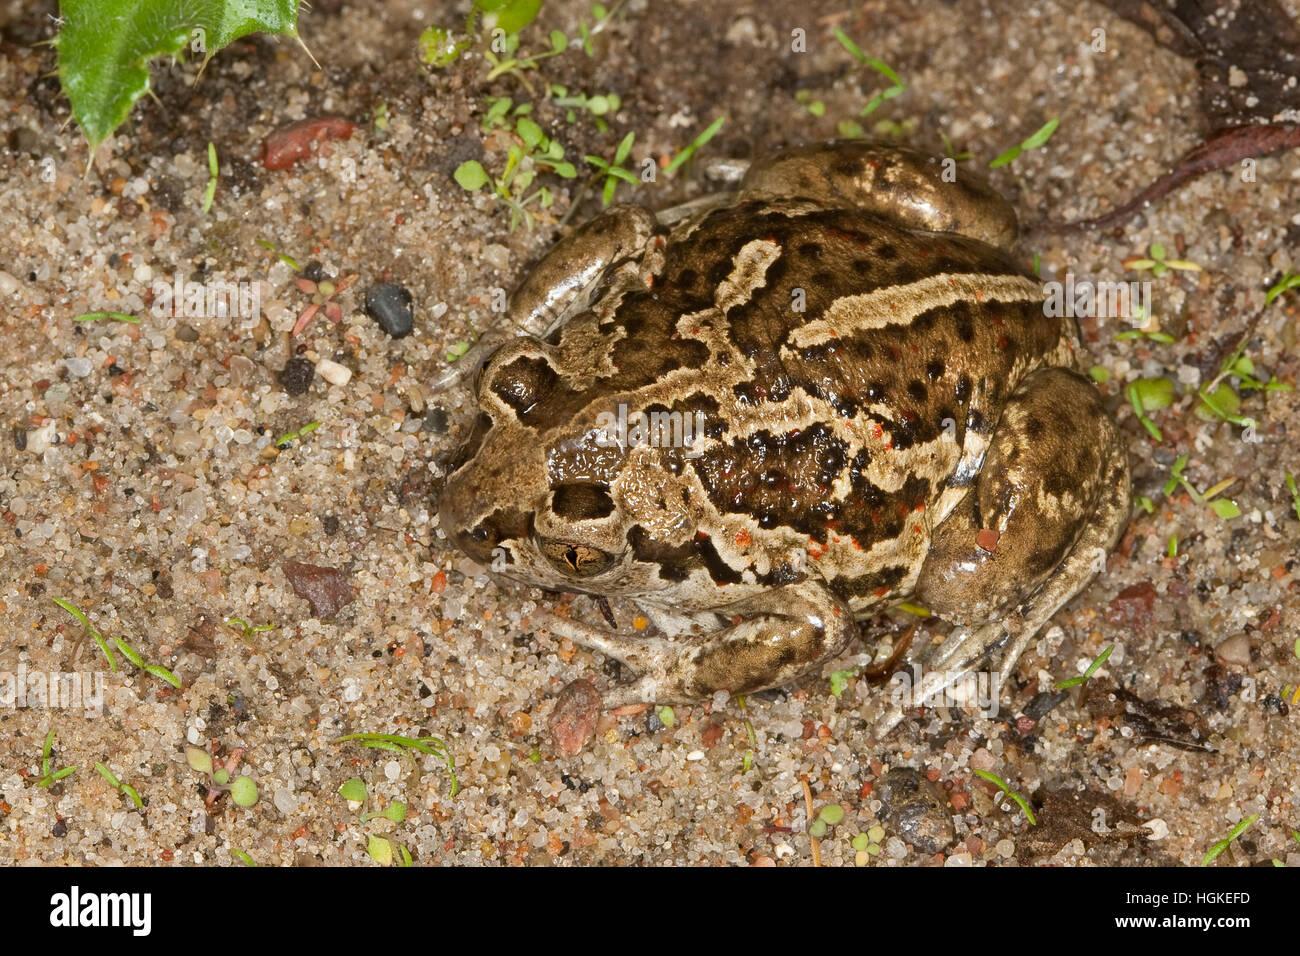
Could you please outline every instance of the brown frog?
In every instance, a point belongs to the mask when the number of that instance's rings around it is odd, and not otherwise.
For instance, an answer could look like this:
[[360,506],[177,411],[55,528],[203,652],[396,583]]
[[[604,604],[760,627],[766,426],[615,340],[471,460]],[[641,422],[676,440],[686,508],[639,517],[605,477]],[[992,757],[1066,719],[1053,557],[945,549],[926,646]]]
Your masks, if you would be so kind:
[[[1129,514],[1129,473],[1123,441],[1091,382],[1076,370],[1077,334],[1072,321],[1044,315],[1042,285],[999,248],[1015,238],[1015,213],[994,192],[972,181],[944,182],[939,164],[920,153],[856,141],[788,149],[753,164],[736,192],[697,203],[683,216],[658,217],[640,206],[615,206],[557,243],[516,291],[510,319],[522,334],[501,344],[477,372],[477,422],[451,465],[440,503],[440,529],[467,554],[513,580],[545,588],[632,599],[654,623],[656,633],[620,634],[553,617],[551,630],[624,662],[641,676],[607,693],[606,704],[687,701],[784,685],[845,651],[862,617],[906,598],[960,626],[925,662],[931,693],[978,669],[991,669],[999,685],[1040,627],[1102,567]],[[902,718],[894,705],[879,724],[884,730]]]

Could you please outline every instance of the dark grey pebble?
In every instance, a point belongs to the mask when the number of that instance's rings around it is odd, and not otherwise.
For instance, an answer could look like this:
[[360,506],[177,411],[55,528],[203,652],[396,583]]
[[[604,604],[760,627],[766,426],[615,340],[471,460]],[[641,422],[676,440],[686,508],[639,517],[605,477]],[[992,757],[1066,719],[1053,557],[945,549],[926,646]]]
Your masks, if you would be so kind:
[[315,368],[313,363],[302,357],[294,357],[289,360],[279,377],[280,383],[286,392],[291,395],[301,395],[307,392],[315,376]]
[[364,306],[366,313],[379,324],[388,335],[394,338],[401,338],[410,334],[413,329],[412,295],[405,287],[394,283],[379,283],[369,287],[365,293]]
[[448,428],[448,419],[447,412],[442,408],[438,406],[432,406],[427,411],[424,420],[423,426],[425,430],[437,434],[443,434],[447,432]]
[[178,328],[176,333],[177,337],[180,341],[191,343],[197,341],[199,337],[199,333],[191,326],[187,324],[183,324]]
[[901,767],[892,769],[881,778],[874,791],[882,803],[882,815],[902,839],[924,854],[941,853],[955,841],[956,836],[948,801],[942,791],[919,771],[912,768]]

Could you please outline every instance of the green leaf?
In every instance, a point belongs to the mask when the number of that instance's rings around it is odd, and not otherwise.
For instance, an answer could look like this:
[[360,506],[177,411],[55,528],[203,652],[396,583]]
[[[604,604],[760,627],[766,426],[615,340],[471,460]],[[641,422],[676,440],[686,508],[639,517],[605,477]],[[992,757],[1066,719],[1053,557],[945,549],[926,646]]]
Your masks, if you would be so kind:
[[367,789],[363,780],[359,777],[355,777],[350,779],[341,786],[338,793],[347,800],[354,802],[364,802],[367,798]]
[[53,41],[58,53],[58,71],[62,87],[93,150],[127,118],[134,103],[150,89],[148,64],[157,57],[190,51],[203,54],[203,62],[236,39],[260,31],[296,37],[297,0],[62,0],[59,11],[64,25]]
[[616,166],[622,163],[627,157],[635,139],[635,131],[628,133],[620,142],[616,150],[613,163]]
[[438,26],[430,26],[421,33],[418,40],[421,59],[425,63],[436,68],[443,68],[454,62],[469,45],[468,38],[455,39],[448,30]]
[[185,751],[187,762],[190,768],[204,774],[211,774],[213,771],[213,764],[211,756],[206,752],[199,748],[191,746],[186,746]]
[[845,814],[843,807],[837,804],[833,804],[823,807],[819,814],[818,819],[830,826],[836,825],[842,821]]
[[230,787],[231,798],[239,807],[250,807],[258,801],[258,792],[256,784],[250,776],[239,776]]
[[1237,517],[1242,514],[1241,510],[1237,504],[1229,499],[1216,499],[1210,503],[1210,507],[1220,519],[1229,520]]
[[468,191],[475,191],[488,183],[489,178],[481,163],[475,160],[469,160],[459,165],[454,172],[454,178],[459,185]]
[[545,140],[545,135],[541,127],[534,121],[522,116],[516,123],[516,132],[523,140],[530,152],[538,147]]
[[371,834],[368,838],[367,853],[379,865],[390,865],[393,860],[392,844],[388,840]]
[[517,33],[534,20],[541,10],[541,0],[475,0],[475,6],[485,15],[484,23],[487,28],[499,27],[509,34]]

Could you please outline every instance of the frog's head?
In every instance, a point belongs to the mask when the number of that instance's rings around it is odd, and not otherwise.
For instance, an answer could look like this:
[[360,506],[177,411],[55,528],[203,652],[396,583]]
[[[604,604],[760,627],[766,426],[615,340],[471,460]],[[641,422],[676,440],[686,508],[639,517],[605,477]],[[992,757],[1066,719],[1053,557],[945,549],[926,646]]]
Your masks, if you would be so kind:
[[455,457],[439,504],[440,526],[453,543],[473,559],[514,580],[554,590],[582,591],[612,595],[642,595],[663,589],[662,560],[646,552],[639,503],[646,494],[647,481],[631,479],[629,471],[644,475],[644,451],[610,440],[602,403],[593,391],[576,390],[557,373],[554,346],[530,337],[518,337],[497,350],[479,371],[476,389],[480,412],[470,436]]

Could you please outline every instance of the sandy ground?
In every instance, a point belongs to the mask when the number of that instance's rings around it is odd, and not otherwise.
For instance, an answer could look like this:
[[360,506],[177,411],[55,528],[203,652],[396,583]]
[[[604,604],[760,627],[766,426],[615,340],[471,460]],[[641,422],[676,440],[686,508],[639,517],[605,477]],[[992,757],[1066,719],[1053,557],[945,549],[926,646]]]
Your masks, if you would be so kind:
[[[670,157],[719,115],[728,121],[700,158],[747,157],[778,145],[829,138],[886,84],[830,37],[836,25],[898,72],[907,88],[862,123],[890,120],[903,140],[939,154],[945,133],[975,168],[1058,116],[1055,137],[990,176],[1028,224],[1104,213],[1157,175],[1199,137],[1193,68],[1093,3],[868,2],[625,4],[587,54],[576,47],[520,77],[496,77],[477,53],[440,72],[420,65],[416,37],[429,22],[461,23],[452,5],[320,3],[300,24],[320,69],[291,41],[252,38],[217,56],[195,86],[196,65],[158,64],[154,90],[84,172],[88,153],[52,71],[50,4],[0,3],[0,426],[0,692],[0,856],[2,863],[237,865],[237,850],[272,865],[366,864],[369,835],[384,836],[423,864],[810,864],[807,803],[844,809],[816,848],[826,865],[1193,864],[1242,820],[1257,818],[1215,865],[1299,861],[1297,790],[1297,522],[1283,474],[1300,472],[1297,392],[1247,393],[1241,411],[1260,420],[1254,434],[1195,416],[1190,393],[1153,417],[1165,440],[1154,442],[1122,399],[1126,382],[1166,376],[1185,391],[1208,380],[1289,259],[1300,231],[1300,155],[1261,158],[1254,183],[1222,172],[1197,181],[1121,231],[1033,239],[1044,278],[1151,279],[1120,264],[1156,243],[1203,268],[1152,279],[1154,313],[1174,344],[1118,338],[1123,319],[1083,319],[1083,332],[1130,446],[1137,494],[1149,498],[1099,580],[1055,617],[1002,695],[1000,713],[918,711],[883,741],[868,730],[887,688],[854,677],[836,698],[828,675],[868,661],[866,645],[788,691],[623,717],[606,716],[579,756],[563,756],[546,728],[558,691],[580,676],[609,687],[618,669],[541,631],[530,616],[556,604],[598,622],[590,599],[502,589],[445,543],[432,509],[443,459],[465,433],[465,396],[428,394],[449,350],[487,327],[494,289],[511,289],[553,240],[576,197],[578,221],[598,210],[598,188],[545,177],[557,200],[530,232],[484,191],[470,196],[449,175],[466,158],[502,170],[506,140],[481,129],[489,95],[537,103],[533,116],[577,161],[636,131],[633,159]],[[154,314],[154,279],[259,283],[260,313],[243,318]],[[1245,351],[1263,377],[1296,382],[1297,297],[1292,293],[1266,311]],[[332,114],[359,126],[286,172],[259,163],[262,139],[287,123]],[[342,323],[318,315],[296,339],[287,334],[312,298],[262,241],[355,287],[338,294]],[[327,618],[290,588],[284,561],[339,568],[356,596]],[[415,334],[393,340],[362,311],[363,290],[381,280],[403,284],[415,298]],[[439,736],[455,759],[458,794],[439,758],[335,742],[359,732]],[[117,673],[56,597],[82,607],[98,630],[177,675],[180,690],[118,657]],[[102,680],[102,707],[43,708],[34,691],[51,671]],[[545,83],[622,98],[606,130],[543,101]],[[187,744],[257,782],[259,802],[243,809],[186,763]],[[664,207],[708,188],[699,165],[619,195]],[[1197,490],[1228,480],[1241,516],[1227,519],[1165,483],[1178,456]],[[583,3],[549,2],[523,47],[540,52],[551,28],[577,37]],[[346,369],[290,395],[280,375],[291,356]],[[1086,687],[1052,698],[1052,683],[1079,673],[1109,645],[1114,651]],[[1037,808],[1037,826],[973,771],[997,773]],[[48,789],[39,786],[42,740],[56,731],[51,768],[77,767]],[[202,214],[209,140],[223,159],[214,206]],[[97,761],[140,794],[143,812],[93,770]],[[352,776],[368,786],[366,805],[349,804],[337,791]],[[140,323],[73,321],[99,309],[140,316]],[[913,620],[899,610],[867,628],[896,631]],[[405,803],[402,823],[360,815]],[[277,450],[275,440],[312,422],[320,427]],[[789,52],[794,29],[805,30],[807,53]],[[227,618],[275,628],[244,633]]]

